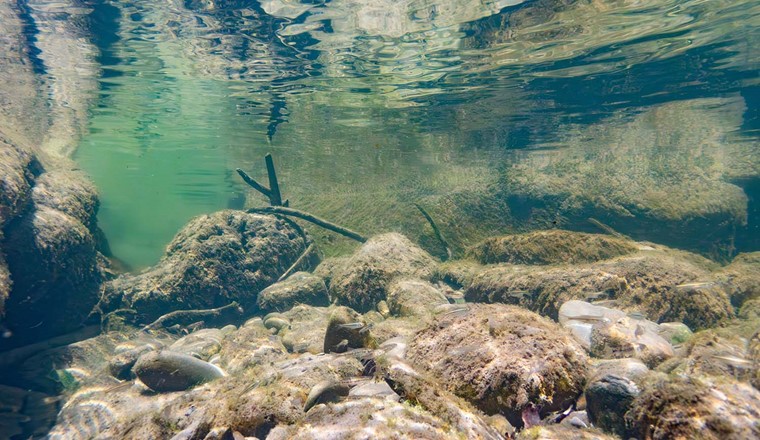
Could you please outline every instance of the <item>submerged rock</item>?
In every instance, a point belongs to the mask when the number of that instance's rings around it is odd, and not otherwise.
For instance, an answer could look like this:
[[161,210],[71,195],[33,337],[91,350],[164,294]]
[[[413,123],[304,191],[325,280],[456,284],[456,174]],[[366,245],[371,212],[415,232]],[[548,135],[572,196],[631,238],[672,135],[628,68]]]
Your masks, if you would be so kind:
[[31,206],[16,217],[5,229],[4,250],[13,285],[12,292],[5,304],[6,316],[4,325],[12,331],[12,337],[0,340],[0,345],[19,345],[74,330],[81,326],[98,301],[99,287],[104,275],[102,271],[102,257],[99,253],[94,235],[97,231],[95,218],[98,206],[98,196],[93,186],[82,174],[68,171],[52,171],[39,175],[31,192]]
[[632,436],[625,424],[625,415],[631,407],[633,400],[641,393],[635,382],[628,378],[612,374],[607,374],[591,382],[586,386],[585,395],[587,404],[586,408],[589,419],[594,425],[607,432],[611,432],[624,438],[628,438]]
[[640,394],[634,401],[631,409],[626,415],[626,422],[635,429],[636,437],[656,440],[678,438],[719,440],[760,438],[760,392],[748,385],[723,378],[671,377],[661,378],[645,386]]
[[583,429],[563,424],[554,424],[556,425],[538,426],[522,431],[516,436],[516,440],[615,440],[617,437],[605,434],[595,429]]
[[427,281],[398,279],[389,286],[387,304],[391,313],[395,316],[406,317],[418,316],[419,317],[425,317],[430,316],[433,310],[438,306],[442,304],[448,304],[448,301],[444,294],[436,287]]
[[296,305],[303,304],[314,306],[328,306],[330,302],[326,286],[324,281],[321,277],[305,272],[296,272],[285,280],[276,283],[268,287],[259,293],[257,300],[257,305],[260,310],[265,313],[274,312],[283,312],[289,310]]
[[430,279],[436,263],[430,255],[403,236],[396,233],[386,233],[371,238],[345,262],[341,269],[336,271],[330,282],[330,293],[338,304],[349,306],[362,313],[374,309],[379,301],[386,300],[389,286],[398,277]]
[[224,376],[224,372],[219,367],[191,356],[164,350],[156,352],[151,352],[143,355],[138,359],[133,368],[135,374],[141,382],[154,391],[163,392],[182,391]]
[[521,412],[529,404],[540,405],[542,414],[565,409],[581,394],[585,381],[588,359],[582,347],[564,332],[559,325],[521,308],[501,305],[473,305],[466,313],[443,315],[435,322],[415,335],[409,343],[406,354],[407,362],[437,377],[446,389],[467,400],[487,414],[502,413],[514,426],[522,426]]
[[733,305],[738,308],[742,306],[746,301],[760,298],[760,252],[753,252],[751,253],[743,253],[736,256],[731,263],[716,273],[716,277],[728,291]]
[[288,329],[277,333],[281,336],[283,345],[292,353],[298,353],[309,352],[315,354],[322,352],[324,348],[324,341],[330,315],[332,309],[320,307],[314,307],[306,305],[298,305],[282,315],[289,320],[290,324]]
[[325,353],[341,353],[350,349],[370,347],[375,343],[369,333],[370,328],[360,315],[350,308],[344,307],[338,307],[332,311],[329,319],[324,338],[324,345],[323,349]]
[[478,244],[469,250],[469,254],[482,264],[504,263],[534,265],[567,264],[575,264],[595,262],[633,253],[640,247],[634,242],[611,236],[559,230],[548,230],[490,238]]
[[583,300],[596,302],[611,301],[615,303],[615,308],[628,312],[640,312],[653,321],[681,321],[694,330],[710,327],[734,315],[733,309],[725,292],[718,289],[690,289],[683,286],[709,277],[714,264],[698,256],[658,247],[607,261],[578,265],[551,267],[503,265],[490,266],[477,274],[465,292],[466,300],[472,302],[496,302],[519,305],[554,319],[558,317],[558,308],[568,300]]
[[202,309],[224,306],[236,300],[245,308],[255,306],[257,293],[277,280],[280,275],[292,265],[307,245],[308,239],[287,222],[276,217],[245,213],[240,211],[222,211],[194,218],[177,234],[167,248],[167,252],[157,265],[145,272],[137,275],[123,275],[105,285],[106,309],[129,308],[136,311],[136,319],[142,322],[150,322],[169,310]]

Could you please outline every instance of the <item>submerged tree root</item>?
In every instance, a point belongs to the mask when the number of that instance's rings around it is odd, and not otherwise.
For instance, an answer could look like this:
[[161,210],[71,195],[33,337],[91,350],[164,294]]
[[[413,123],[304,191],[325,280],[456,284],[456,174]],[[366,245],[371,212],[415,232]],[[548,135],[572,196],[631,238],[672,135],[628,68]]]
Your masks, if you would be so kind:
[[210,309],[192,310],[179,310],[168,313],[160,317],[152,323],[142,328],[141,331],[145,332],[159,328],[164,327],[167,322],[186,321],[194,321],[201,317],[205,318],[212,317],[216,317],[220,315],[225,311],[231,309],[236,309],[238,313],[242,314],[243,310],[236,301],[233,302],[225,306]]

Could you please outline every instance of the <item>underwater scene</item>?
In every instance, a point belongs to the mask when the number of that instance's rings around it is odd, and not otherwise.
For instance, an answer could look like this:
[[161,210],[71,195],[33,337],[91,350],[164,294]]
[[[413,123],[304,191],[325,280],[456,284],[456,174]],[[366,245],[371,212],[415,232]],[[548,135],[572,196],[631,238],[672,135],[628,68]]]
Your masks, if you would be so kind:
[[0,440],[168,439],[172,440],[399,439],[573,440],[760,439],[760,0],[0,0]]

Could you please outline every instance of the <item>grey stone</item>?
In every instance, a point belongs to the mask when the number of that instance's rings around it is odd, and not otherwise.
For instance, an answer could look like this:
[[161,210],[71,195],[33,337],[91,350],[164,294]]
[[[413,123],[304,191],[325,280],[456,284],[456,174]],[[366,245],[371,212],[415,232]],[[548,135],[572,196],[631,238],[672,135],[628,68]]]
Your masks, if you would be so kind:
[[154,391],[163,392],[182,391],[224,376],[223,372],[220,368],[191,356],[163,350],[165,351],[150,352],[140,357],[133,367],[134,372],[141,382]]
[[586,409],[590,421],[597,427],[625,438],[631,437],[634,433],[630,432],[625,423],[625,415],[631,407],[633,401],[640,392],[639,387],[631,380],[624,377],[612,374],[607,374],[589,383],[586,388],[585,393],[587,405]]

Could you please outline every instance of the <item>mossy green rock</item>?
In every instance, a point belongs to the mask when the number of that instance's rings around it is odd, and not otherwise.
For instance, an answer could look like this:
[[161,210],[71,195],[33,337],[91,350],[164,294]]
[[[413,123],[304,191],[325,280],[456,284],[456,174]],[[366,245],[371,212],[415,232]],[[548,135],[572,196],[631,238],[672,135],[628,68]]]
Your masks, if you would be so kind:
[[154,391],[161,392],[183,391],[200,384],[206,383],[224,376],[223,371],[214,365],[191,356],[164,350],[145,354],[139,358],[133,367],[133,371],[140,381]]

